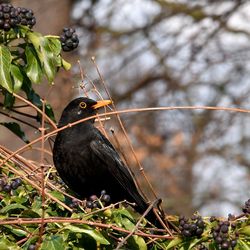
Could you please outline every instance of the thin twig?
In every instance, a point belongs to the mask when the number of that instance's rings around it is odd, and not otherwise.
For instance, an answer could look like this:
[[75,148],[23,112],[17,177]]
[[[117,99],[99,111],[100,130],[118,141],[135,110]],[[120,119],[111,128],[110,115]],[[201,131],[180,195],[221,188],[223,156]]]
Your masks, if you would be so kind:
[[[78,224],[82,224],[99,227],[102,228],[112,229],[121,232],[129,234],[131,233],[131,231],[115,226],[111,224],[106,224],[98,222],[94,222],[86,220],[80,219],[67,218],[55,217],[51,217],[49,218],[45,218],[43,222],[46,223],[65,223]],[[41,224],[43,219],[39,218],[34,218],[30,219],[24,218],[17,218],[19,219],[14,218],[14,219],[9,218],[7,219],[0,219],[0,225],[7,225],[5,224],[11,225],[16,224],[20,225],[25,224]],[[140,232],[135,232],[132,234],[144,237],[152,238],[165,239],[171,239],[175,238],[173,236],[165,235],[161,235],[151,234]]]
[[[79,87],[82,89],[83,89],[85,96],[88,97],[88,93],[85,87],[84,80],[85,73],[84,75],[81,65],[80,60],[77,61],[78,64],[81,78],[81,83]],[[80,95],[80,90],[79,93]]]

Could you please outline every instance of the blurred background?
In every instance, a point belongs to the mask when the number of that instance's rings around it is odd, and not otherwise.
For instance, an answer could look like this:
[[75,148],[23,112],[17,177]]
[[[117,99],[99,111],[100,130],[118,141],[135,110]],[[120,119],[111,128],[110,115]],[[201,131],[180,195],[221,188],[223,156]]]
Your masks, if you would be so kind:
[[[60,34],[65,26],[75,27],[80,39],[80,45],[76,51],[64,55],[73,65],[71,72],[60,72],[48,96],[48,87],[46,83],[36,88],[40,96],[45,96],[55,110],[57,119],[65,105],[75,96],[84,93],[79,87],[81,80],[77,61],[80,60],[84,72],[93,81],[103,97],[107,98],[91,58],[95,56],[97,64],[118,109],[141,107],[174,106],[195,106],[199,105],[250,108],[250,5],[249,1],[237,0],[233,1],[193,0],[172,1],[164,0],[136,0],[132,1],[116,0],[46,0],[40,1],[14,0],[9,2],[16,6],[31,8],[34,12],[37,19],[35,30],[44,34]],[[140,161],[158,196],[162,198],[164,207],[168,214],[180,214],[189,215],[198,210],[203,216],[218,215],[226,216],[230,213],[239,213],[244,201],[250,198],[250,114],[202,110],[196,111],[171,111],[122,114],[122,119]],[[111,121],[106,127],[108,132],[112,125],[131,168],[135,173],[144,191],[152,198],[149,188],[143,178],[119,127]],[[14,145],[10,132],[1,128],[1,144],[14,150],[24,144],[18,140]],[[37,134],[33,131],[28,135],[35,138]],[[91,91],[91,85],[86,82],[86,88]]]

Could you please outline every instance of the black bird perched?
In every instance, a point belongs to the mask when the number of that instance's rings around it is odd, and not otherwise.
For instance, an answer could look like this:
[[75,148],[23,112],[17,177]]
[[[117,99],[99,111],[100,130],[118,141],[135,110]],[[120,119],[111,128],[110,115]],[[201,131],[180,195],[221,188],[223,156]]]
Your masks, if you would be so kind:
[[[53,156],[54,164],[60,176],[67,185],[81,198],[87,198],[94,194],[99,194],[102,190],[106,190],[111,197],[113,203],[124,200],[136,203],[135,209],[140,213],[144,213],[148,206],[144,198],[139,193],[133,178],[127,167],[126,167],[115,149],[109,141],[94,125],[95,118],[93,118],[62,130],[58,132],[55,141],[53,151]],[[58,125],[59,128],[79,120],[85,118],[95,115],[98,108],[103,107],[111,103],[109,100],[96,101],[84,97],[80,97],[70,102],[66,107],[63,112]],[[152,209],[146,217],[150,221],[155,225],[159,223]]]

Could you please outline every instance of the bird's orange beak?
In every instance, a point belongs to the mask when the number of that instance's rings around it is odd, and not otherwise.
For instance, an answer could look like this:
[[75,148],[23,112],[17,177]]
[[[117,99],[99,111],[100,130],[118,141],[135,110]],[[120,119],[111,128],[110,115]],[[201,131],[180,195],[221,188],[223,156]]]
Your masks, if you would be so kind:
[[98,100],[96,104],[92,106],[93,109],[97,109],[108,105],[112,103],[112,101],[110,100],[100,100],[99,102]]

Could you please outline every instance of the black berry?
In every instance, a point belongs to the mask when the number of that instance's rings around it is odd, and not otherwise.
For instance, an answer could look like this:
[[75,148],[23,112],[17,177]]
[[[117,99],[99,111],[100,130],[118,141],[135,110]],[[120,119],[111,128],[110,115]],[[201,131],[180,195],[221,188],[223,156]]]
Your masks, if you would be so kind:
[[35,250],[36,249],[36,245],[32,244],[30,246],[29,244],[28,250]]
[[86,203],[86,207],[92,209],[93,207],[93,202],[91,201],[87,201]]
[[102,190],[101,193],[101,195],[105,195],[106,194],[106,190]]
[[11,185],[7,184],[3,187],[3,190],[8,193],[10,192],[12,188],[11,189]]
[[3,188],[6,184],[6,180],[2,178],[0,180],[0,186]]
[[22,184],[22,180],[20,178],[16,178],[15,181],[18,185],[21,185]]
[[95,195],[91,195],[89,198],[90,201],[94,201],[98,199],[99,198]]
[[105,202],[105,203],[109,203],[111,198],[110,199],[110,195],[106,194],[104,195],[103,196],[101,200]]

